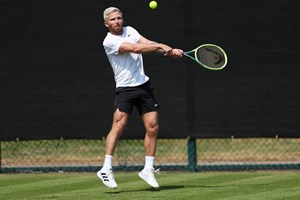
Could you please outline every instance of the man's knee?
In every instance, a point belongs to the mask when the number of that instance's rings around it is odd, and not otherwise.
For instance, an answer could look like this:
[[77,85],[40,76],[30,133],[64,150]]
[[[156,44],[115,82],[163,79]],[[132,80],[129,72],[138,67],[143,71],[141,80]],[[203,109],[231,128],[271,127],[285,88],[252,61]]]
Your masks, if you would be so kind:
[[149,126],[146,131],[149,137],[156,137],[159,129],[159,125],[158,124],[154,124],[154,125]]
[[123,132],[126,127],[126,122],[120,122],[116,124],[116,130],[119,132]]

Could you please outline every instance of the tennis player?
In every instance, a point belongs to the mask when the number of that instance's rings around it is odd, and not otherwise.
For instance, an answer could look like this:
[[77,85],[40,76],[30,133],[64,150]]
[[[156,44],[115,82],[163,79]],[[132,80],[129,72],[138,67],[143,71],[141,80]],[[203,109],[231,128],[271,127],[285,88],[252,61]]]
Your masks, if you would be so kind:
[[136,107],[140,115],[146,130],[144,141],[145,155],[145,165],[143,170],[138,175],[151,186],[155,188],[160,188],[153,173],[155,168],[153,168],[156,148],[156,143],[159,126],[158,121],[158,114],[159,104],[153,94],[153,88],[149,80],[149,77],[145,74],[144,69],[142,54],[153,52],[159,52],[172,58],[181,58],[184,52],[180,49],[174,49],[167,45],[151,41],[139,34],[139,32],[132,27],[128,26],[124,27],[123,24],[124,23],[122,13],[118,8],[110,7],[103,12],[104,24],[109,30],[103,42],[103,45],[109,61],[112,67],[116,84],[115,111],[114,113],[112,127],[106,138],[106,154],[103,166],[97,175],[108,188],[117,188],[112,169],[112,164],[113,156],[118,140],[125,128],[130,114],[131,114],[133,107]]

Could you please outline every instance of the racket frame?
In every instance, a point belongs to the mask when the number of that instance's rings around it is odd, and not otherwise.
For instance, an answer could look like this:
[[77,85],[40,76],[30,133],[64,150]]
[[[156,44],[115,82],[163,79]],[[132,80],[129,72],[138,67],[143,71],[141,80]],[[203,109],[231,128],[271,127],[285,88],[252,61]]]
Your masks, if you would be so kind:
[[[220,70],[224,68],[226,66],[227,62],[227,56],[225,52],[222,48],[217,45],[213,44],[204,44],[202,45],[201,45],[194,49],[190,51],[182,53],[184,54],[184,55],[190,58],[205,68],[211,70]],[[210,46],[210,47],[212,46],[218,48],[222,53],[224,57],[224,64],[220,67],[216,68],[210,67],[211,66],[206,65],[198,60],[197,55],[197,53],[196,55],[198,49],[200,48],[207,47],[205,46]],[[193,52],[193,56],[191,55]]]

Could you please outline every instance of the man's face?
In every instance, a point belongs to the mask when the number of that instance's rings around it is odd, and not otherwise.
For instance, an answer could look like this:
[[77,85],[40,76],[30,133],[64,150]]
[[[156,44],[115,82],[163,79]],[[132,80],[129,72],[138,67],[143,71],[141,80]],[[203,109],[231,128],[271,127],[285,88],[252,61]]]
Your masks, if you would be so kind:
[[121,13],[117,11],[109,14],[108,18],[106,19],[104,23],[105,25],[109,30],[112,34],[118,35],[122,34],[123,22],[123,18]]

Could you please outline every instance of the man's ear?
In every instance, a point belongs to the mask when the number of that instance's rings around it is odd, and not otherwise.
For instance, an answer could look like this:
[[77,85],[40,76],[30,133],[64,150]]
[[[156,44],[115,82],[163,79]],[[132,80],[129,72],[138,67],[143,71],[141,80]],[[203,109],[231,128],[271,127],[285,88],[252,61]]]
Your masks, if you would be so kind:
[[107,23],[106,22],[105,20],[104,25],[107,27],[109,27]]

